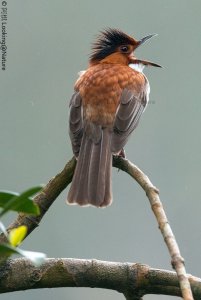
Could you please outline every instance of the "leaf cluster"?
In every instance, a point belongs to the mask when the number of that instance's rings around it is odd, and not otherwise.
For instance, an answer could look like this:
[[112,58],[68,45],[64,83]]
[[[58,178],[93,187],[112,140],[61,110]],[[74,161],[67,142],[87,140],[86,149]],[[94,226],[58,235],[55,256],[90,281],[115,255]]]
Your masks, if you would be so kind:
[[[23,213],[36,216],[40,215],[40,210],[38,205],[33,202],[32,197],[42,189],[42,186],[37,186],[29,189],[21,193],[17,193],[8,191],[0,191],[0,207],[1,209],[0,214],[0,218],[1,218],[10,211],[15,211],[19,213]],[[24,225],[14,228],[8,233],[7,232],[1,220],[0,222],[0,228],[5,235],[7,239],[7,243],[0,244],[0,256],[7,258],[13,254],[18,254],[31,260],[34,265],[38,266],[43,263],[46,256],[44,253],[28,251],[23,250],[19,246],[23,240],[26,236],[27,232],[27,227]]]

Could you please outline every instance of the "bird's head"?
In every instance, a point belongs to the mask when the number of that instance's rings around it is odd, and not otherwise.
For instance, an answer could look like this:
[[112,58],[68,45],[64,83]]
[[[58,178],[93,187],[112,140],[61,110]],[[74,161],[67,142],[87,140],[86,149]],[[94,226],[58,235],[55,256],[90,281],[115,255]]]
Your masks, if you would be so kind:
[[135,65],[139,67],[149,66],[153,66],[160,67],[160,65],[154,63],[149,61],[137,59],[134,54],[134,52],[138,47],[151,38],[157,34],[149,35],[145,37],[138,41],[121,31],[120,30],[108,28],[100,33],[97,39],[92,46],[92,53],[90,57],[90,64],[93,65],[101,63],[119,63],[129,65],[135,69]]

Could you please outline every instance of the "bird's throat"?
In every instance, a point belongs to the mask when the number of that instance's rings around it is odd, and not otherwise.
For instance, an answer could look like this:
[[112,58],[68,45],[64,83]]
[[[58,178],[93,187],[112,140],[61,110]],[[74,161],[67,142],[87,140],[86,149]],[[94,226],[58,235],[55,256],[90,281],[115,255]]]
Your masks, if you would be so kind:
[[144,70],[145,65],[141,63],[132,63],[128,65],[130,66],[129,67],[141,73],[143,73],[143,68]]

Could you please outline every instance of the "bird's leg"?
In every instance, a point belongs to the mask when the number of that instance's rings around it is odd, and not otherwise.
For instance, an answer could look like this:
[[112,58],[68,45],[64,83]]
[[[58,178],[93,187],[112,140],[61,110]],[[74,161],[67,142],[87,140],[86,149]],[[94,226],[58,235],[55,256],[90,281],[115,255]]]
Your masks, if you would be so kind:
[[[126,158],[126,154],[124,148],[122,148],[119,153],[115,154],[114,155],[114,156],[119,157]],[[117,169],[117,172],[121,171],[119,170],[121,169]]]
[[126,153],[123,147],[121,150],[117,155],[118,156],[123,157],[121,158],[126,158]]

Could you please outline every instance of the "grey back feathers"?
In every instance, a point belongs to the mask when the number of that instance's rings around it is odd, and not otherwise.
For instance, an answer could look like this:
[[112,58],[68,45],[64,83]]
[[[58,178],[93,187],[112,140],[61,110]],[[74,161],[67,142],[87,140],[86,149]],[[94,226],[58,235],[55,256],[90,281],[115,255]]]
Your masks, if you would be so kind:
[[77,92],[75,92],[72,97],[70,103],[70,107],[69,126],[69,133],[72,145],[73,152],[76,157],[78,157],[80,149],[82,137],[83,135],[83,127],[82,104],[82,100],[80,94]]
[[135,96],[132,91],[125,89],[122,93],[120,100],[120,104],[115,117],[113,128],[105,128],[83,119],[82,99],[79,92],[75,92],[72,97],[70,105],[70,115],[69,128],[73,151],[78,160],[72,183],[69,191],[67,200],[69,204],[89,205],[93,205],[97,207],[102,207],[110,205],[112,201],[111,178],[112,158],[112,154],[118,154],[125,145],[131,133],[136,127],[139,121],[140,117],[144,110],[146,105],[148,96],[145,88],[145,92],[141,95]]
[[112,138],[111,145],[111,151],[114,153],[118,153],[125,145],[129,137],[132,132],[137,126],[140,118],[145,108],[147,102],[147,98],[145,94],[143,96],[139,97],[140,96],[135,96],[132,91],[125,89],[122,93],[120,101],[120,103],[116,116],[113,128]]

